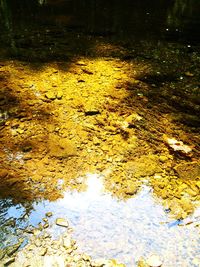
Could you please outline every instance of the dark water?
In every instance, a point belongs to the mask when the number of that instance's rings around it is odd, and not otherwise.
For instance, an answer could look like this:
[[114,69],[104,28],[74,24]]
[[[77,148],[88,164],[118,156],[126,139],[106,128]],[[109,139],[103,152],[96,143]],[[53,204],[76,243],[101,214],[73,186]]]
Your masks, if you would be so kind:
[[82,33],[94,36],[109,36],[115,38],[125,38],[134,40],[135,38],[144,39],[154,39],[158,40],[163,39],[196,43],[200,41],[199,29],[200,25],[200,3],[198,0],[182,1],[147,0],[139,1],[126,0],[122,1],[116,0],[107,1],[103,0],[60,0],[56,1],[50,0],[17,0],[1,0],[1,21],[0,23],[1,31],[10,34],[14,39],[16,36],[16,31],[19,30],[23,33],[32,27],[35,29],[41,28],[45,29],[54,26],[58,29]]

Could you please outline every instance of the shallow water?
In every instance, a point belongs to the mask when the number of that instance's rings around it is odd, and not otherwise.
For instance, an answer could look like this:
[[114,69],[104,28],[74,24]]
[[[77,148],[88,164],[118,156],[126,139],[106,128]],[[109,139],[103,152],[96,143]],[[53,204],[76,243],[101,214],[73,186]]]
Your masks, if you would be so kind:
[[[87,253],[95,258],[115,258],[129,266],[136,266],[136,263],[141,256],[148,257],[151,253],[156,253],[164,259],[164,266],[196,266],[193,262],[194,259],[199,257],[199,246],[200,238],[197,234],[197,221],[200,210],[196,210],[190,220],[192,223],[187,225],[184,221],[176,221],[169,218],[168,213],[152,195],[151,188],[144,185],[142,191],[136,196],[125,201],[120,201],[104,191],[103,182],[103,177],[99,177],[95,174],[87,174],[87,190],[81,193],[75,192],[66,192],[63,198],[54,202],[44,201],[33,204],[33,208],[29,215],[25,217],[24,223],[20,226],[36,226],[45,217],[45,213],[49,211],[53,211],[53,215],[50,219],[50,225],[59,217],[65,218],[69,220],[71,226],[75,228],[74,235],[80,250]],[[14,207],[10,207],[4,215],[5,219],[12,218],[16,218],[18,222],[24,213],[24,208],[18,205]],[[62,233],[62,229],[55,225],[50,227],[49,230],[55,238]]]
[[[2,67],[8,59],[8,67],[2,68],[0,80],[3,91],[1,98],[3,99],[0,120],[4,128],[2,146],[5,153],[2,177],[3,181],[0,204],[0,248],[17,242],[19,236],[23,238],[26,227],[37,226],[45,216],[45,212],[52,211],[53,215],[49,220],[51,225],[49,229],[56,239],[62,229],[53,223],[59,217],[67,218],[74,230],[74,237],[77,241],[79,249],[95,258],[115,258],[129,266],[135,266],[140,257],[156,253],[163,258],[165,267],[184,266],[195,266],[200,254],[199,221],[200,209],[192,210],[198,200],[197,187],[198,177],[194,177],[195,171],[184,169],[184,163],[181,177],[174,177],[174,166],[184,162],[198,160],[198,135],[190,132],[198,133],[199,120],[194,117],[192,130],[174,122],[170,124],[171,118],[165,115],[172,112],[169,106],[178,113],[183,112],[182,117],[189,125],[193,117],[186,117],[187,113],[197,114],[199,106],[198,98],[199,82],[199,65],[200,59],[198,50],[200,17],[199,6],[196,1],[188,1],[182,10],[179,6],[181,1],[168,2],[164,4],[160,1],[112,1],[37,1],[13,1],[7,2],[3,0],[0,3],[0,27],[2,31],[0,48],[2,52]],[[45,152],[49,153],[49,144],[45,147],[45,140],[53,133],[58,137],[63,136],[76,143],[80,158],[73,162],[52,158],[59,150],[44,159]],[[167,170],[166,177],[156,173],[147,173],[141,176],[159,181],[152,182],[152,188],[136,178],[133,174],[138,165],[137,156],[142,169],[150,165],[149,161],[143,163],[142,154],[167,155],[167,160],[163,164],[163,170]],[[159,134],[169,134],[196,149],[196,158],[191,159],[177,156],[163,142]],[[80,174],[85,175],[92,165],[96,171],[103,170],[109,166],[116,167],[116,173],[106,177],[91,173],[87,175],[87,190],[82,192],[66,191],[66,188],[78,188],[81,183],[72,180]],[[187,214],[194,214],[181,221],[174,219],[170,209],[164,209],[163,199],[172,202],[184,197],[190,207],[185,209]],[[141,124],[132,125],[131,130],[138,139],[133,138],[128,144],[115,123],[121,122],[132,113],[139,112]],[[83,107],[89,100],[98,106],[90,111],[99,113],[99,106],[103,109],[99,123],[83,113]],[[165,100],[167,106],[163,106],[165,121],[161,109],[156,110],[157,117],[161,119],[161,124],[154,120],[155,110],[150,110],[151,104],[157,108],[160,99]],[[63,103],[58,102],[62,99],[47,99],[46,92],[53,89],[57,95],[57,90],[61,90]],[[152,146],[153,141],[159,140],[160,150],[150,151],[144,140]],[[191,106],[184,105],[179,108],[183,98],[187,99],[193,95]],[[137,194],[130,198],[130,190],[132,178]],[[119,199],[120,191],[125,192],[126,201]],[[51,120],[53,114],[61,115],[57,122]],[[130,59],[131,75],[125,66]],[[130,156],[132,169],[125,165]],[[105,178],[106,188],[110,188],[110,192],[105,191],[103,183]],[[33,136],[33,143],[26,144],[27,140]],[[105,130],[102,124],[113,128]],[[22,60],[18,67],[16,59]],[[138,83],[132,85],[133,77]],[[182,95],[182,88],[188,92]],[[108,84],[113,92],[108,92]],[[74,122],[67,125],[70,118]],[[97,60],[105,56],[109,57],[102,60]],[[49,61],[54,64],[48,68]],[[137,153],[135,145],[136,141],[138,145]],[[125,153],[122,148],[128,147]],[[118,106],[122,112],[118,114]],[[175,42],[174,46],[168,40]],[[139,103],[143,109],[138,109]],[[116,63],[112,56],[118,60]],[[127,80],[131,86],[126,85]],[[66,129],[62,130],[66,123]],[[134,58],[138,60],[131,62]]]

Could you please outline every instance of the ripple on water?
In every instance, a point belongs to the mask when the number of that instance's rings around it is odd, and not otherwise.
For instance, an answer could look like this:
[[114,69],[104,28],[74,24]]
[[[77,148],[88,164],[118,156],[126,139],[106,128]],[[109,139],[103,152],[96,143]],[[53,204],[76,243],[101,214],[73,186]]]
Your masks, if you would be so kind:
[[[36,226],[42,219],[47,211],[52,211],[54,215],[48,220],[53,221],[58,217],[66,217],[74,228],[74,235],[78,243],[80,249],[95,258],[103,257],[110,258],[115,258],[123,262],[128,266],[136,266],[136,263],[141,256],[147,257],[149,254],[156,253],[162,256],[165,260],[164,266],[170,267],[179,266],[195,266],[192,262],[193,259],[199,257],[200,253],[199,247],[200,241],[198,228],[192,224],[184,226],[179,226],[180,222],[176,221],[170,220],[167,213],[164,209],[153,197],[151,193],[151,188],[145,186],[141,192],[133,198],[123,201],[113,198],[110,194],[103,192],[103,184],[101,178],[96,175],[89,174],[87,191],[81,193],[77,192],[66,192],[63,198],[54,202],[44,201],[34,204],[31,212],[28,218],[30,224]],[[54,225],[49,229],[56,237],[62,229]],[[8,210],[8,214],[13,215],[13,210]]]

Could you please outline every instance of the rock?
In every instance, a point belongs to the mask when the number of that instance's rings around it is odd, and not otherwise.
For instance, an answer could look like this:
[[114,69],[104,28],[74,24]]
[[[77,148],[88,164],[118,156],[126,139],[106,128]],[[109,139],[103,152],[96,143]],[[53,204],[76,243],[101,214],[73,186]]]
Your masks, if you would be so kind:
[[63,227],[69,227],[69,224],[67,220],[63,218],[57,218],[56,220],[56,224]]
[[41,248],[39,252],[39,254],[40,256],[44,256],[47,252],[47,248]]
[[4,249],[0,249],[0,260],[3,259],[6,254],[6,251]]
[[39,229],[35,229],[32,231],[34,236],[38,236],[41,232]]
[[79,60],[81,61],[77,61],[76,64],[77,65],[82,66],[86,66],[87,64],[83,61]]
[[48,148],[50,156],[60,158],[66,158],[78,155],[74,144],[69,140],[65,138],[62,138],[54,134],[53,134],[49,136],[48,144]]
[[21,246],[21,242],[18,243],[12,246],[7,247],[6,250],[7,255],[10,256],[16,252],[19,248]]
[[134,113],[132,114],[125,119],[126,124],[127,122],[128,127],[134,127],[134,124],[138,121],[142,120],[143,118],[136,113]]
[[128,195],[132,195],[136,194],[138,190],[138,186],[137,182],[131,181],[127,181],[127,188],[125,189],[125,193]]
[[58,91],[56,97],[58,97],[56,98],[60,100],[60,98],[61,100],[63,96],[63,92],[62,91]]
[[91,75],[93,74],[93,72],[87,69],[82,69],[84,73]]
[[46,217],[50,217],[54,214],[52,212],[48,212],[46,213],[45,214]]
[[189,77],[193,77],[194,75],[194,74],[188,71],[184,73],[185,75],[185,76]]
[[50,91],[51,92],[47,92],[45,95],[46,98],[51,100],[55,100],[56,98],[56,97],[55,93]]
[[73,244],[71,238],[69,237],[65,237],[67,238],[63,238],[63,247],[66,249],[70,248]]
[[46,222],[43,226],[44,229],[48,228],[49,226],[48,222],[47,224]]
[[149,265],[148,265],[143,257],[142,257],[138,260],[137,265],[137,267],[149,267]]
[[192,148],[190,146],[186,145],[181,141],[177,140],[174,138],[169,138],[165,136],[164,135],[164,140],[170,148],[171,147],[175,152],[179,152],[185,154],[190,154],[188,153],[192,152]]
[[3,266],[7,266],[14,262],[15,262],[15,257],[10,257],[12,258],[8,258],[3,261]]
[[36,239],[35,242],[35,246],[37,247],[41,247],[42,243],[40,239]]
[[162,266],[163,263],[158,255],[152,255],[147,259],[146,263],[147,263],[149,267],[158,267]]
[[167,161],[168,159],[168,157],[164,155],[161,155],[159,158],[159,160],[163,163]]
[[99,110],[95,110],[91,109],[93,110],[86,110],[85,113],[86,116],[91,116],[95,115],[100,114],[100,111]]
[[100,145],[100,143],[101,143],[99,139],[95,136],[93,139],[94,146],[95,145]]
[[8,171],[5,169],[1,169],[0,172],[0,178],[4,178],[8,175]]
[[179,164],[174,168],[178,175],[181,179],[190,180],[198,180],[200,176],[200,162],[184,162]]
[[157,156],[157,155],[150,154],[148,155],[144,155],[139,158],[137,158],[133,161],[129,161],[125,166],[125,170],[134,176],[134,177],[139,178],[139,177],[152,176],[156,173],[157,174],[158,174],[163,171],[162,170],[159,163],[159,159]]

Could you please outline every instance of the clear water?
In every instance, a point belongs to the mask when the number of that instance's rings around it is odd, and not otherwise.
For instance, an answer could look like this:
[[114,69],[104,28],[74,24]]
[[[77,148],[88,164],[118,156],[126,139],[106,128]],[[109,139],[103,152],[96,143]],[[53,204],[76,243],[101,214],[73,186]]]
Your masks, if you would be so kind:
[[[54,224],[57,217],[67,218],[74,229],[74,236],[77,241],[80,251],[85,252],[95,258],[115,258],[129,266],[136,266],[136,263],[141,256],[148,257],[151,253],[156,253],[164,259],[164,266],[197,266],[192,263],[194,259],[199,257],[200,253],[200,243],[199,230],[196,226],[200,210],[196,210],[191,220],[193,223],[186,225],[182,222],[173,220],[169,218],[167,213],[159,202],[155,200],[151,192],[151,188],[144,186],[142,191],[134,197],[125,201],[120,201],[114,198],[108,193],[104,192],[102,177],[99,177],[95,174],[88,174],[87,186],[87,190],[81,193],[75,192],[66,192],[63,198],[54,202],[44,201],[33,204],[33,208],[29,215],[26,216],[23,226],[30,225],[36,226],[45,216],[45,212],[52,211],[53,215],[50,219],[50,226],[49,230],[55,238],[62,233],[62,229]],[[4,215],[5,219],[12,218],[20,219],[25,211],[23,207],[18,206],[10,207]]]

